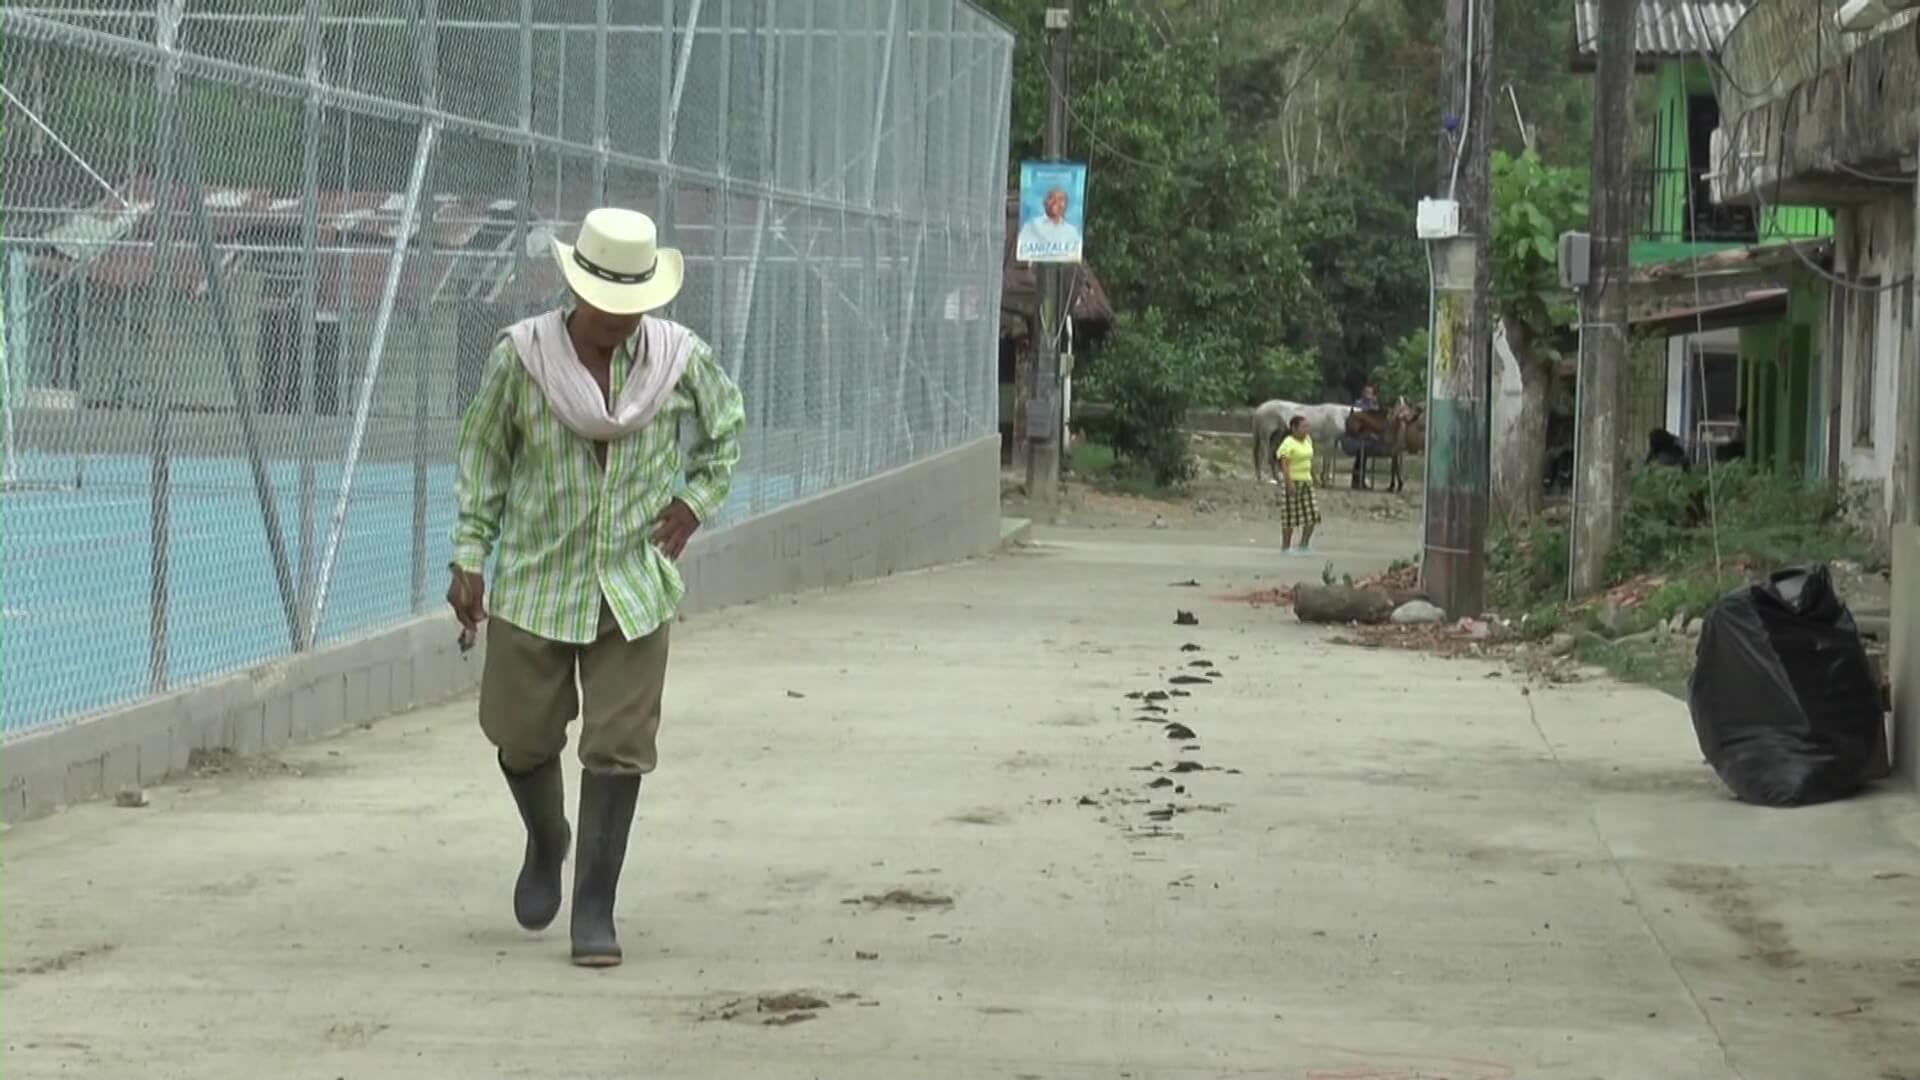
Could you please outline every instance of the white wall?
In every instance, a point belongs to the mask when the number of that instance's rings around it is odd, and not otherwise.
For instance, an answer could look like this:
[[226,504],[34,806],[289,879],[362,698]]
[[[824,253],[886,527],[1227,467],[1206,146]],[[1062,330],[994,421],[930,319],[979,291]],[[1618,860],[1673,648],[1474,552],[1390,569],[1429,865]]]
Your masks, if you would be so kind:
[[1690,446],[1695,434],[1688,429],[1687,416],[1688,337],[1669,337],[1667,341],[1666,405],[1664,427]]
[[[1908,319],[1913,300],[1912,288],[1895,288],[1878,293],[1872,306],[1873,326],[1861,327],[1864,307],[1859,289],[1841,289],[1840,423],[1839,468],[1846,481],[1868,488],[1872,513],[1867,523],[1884,539],[1897,504],[1894,484],[1902,421],[1903,379],[1920,378],[1911,369],[1912,346]],[[1876,276],[1885,285],[1915,272],[1915,213],[1911,197],[1905,193],[1835,214],[1835,268],[1839,276],[1851,281]],[[1870,426],[1870,444],[1863,444],[1856,437],[1864,413]],[[1873,363],[1871,387],[1860,385],[1860,364]],[[1908,416],[1905,424],[1920,424],[1920,417]],[[1907,483],[1904,466],[1898,479]]]
[[1492,461],[1497,464],[1503,461],[1502,449],[1515,437],[1523,406],[1523,394],[1520,368],[1508,342],[1504,323],[1496,323],[1493,342],[1494,356],[1494,395],[1491,420]]

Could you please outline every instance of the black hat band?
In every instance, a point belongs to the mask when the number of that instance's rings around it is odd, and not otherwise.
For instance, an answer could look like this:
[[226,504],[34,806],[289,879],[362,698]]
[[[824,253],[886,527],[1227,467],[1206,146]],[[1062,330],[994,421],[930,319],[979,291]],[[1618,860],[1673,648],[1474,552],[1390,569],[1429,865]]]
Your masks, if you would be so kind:
[[573,253],[573,259],[577,266],[596,278],[615,284],[626,285],[644,284],[652,279],[658,267],[658,260],[643,273],[621,273],[596,264],[585,256],[576,248]]

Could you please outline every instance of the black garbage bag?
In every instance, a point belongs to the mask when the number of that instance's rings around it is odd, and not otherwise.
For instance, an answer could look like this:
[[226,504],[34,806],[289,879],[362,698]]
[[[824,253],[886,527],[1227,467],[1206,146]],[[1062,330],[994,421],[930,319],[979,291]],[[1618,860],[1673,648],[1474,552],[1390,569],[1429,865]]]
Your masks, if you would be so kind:
[[1705,619],[1689,684],[1689,706],[1700,749],[1725,784],[1744,802],[1773,807],[1804,806],[1848,797],[1863,787],[1885,734],[1878,685],[1852,615],[1835,591],[1827,566],[1776,572],[1766,583],[1743,587],[1722,598]]

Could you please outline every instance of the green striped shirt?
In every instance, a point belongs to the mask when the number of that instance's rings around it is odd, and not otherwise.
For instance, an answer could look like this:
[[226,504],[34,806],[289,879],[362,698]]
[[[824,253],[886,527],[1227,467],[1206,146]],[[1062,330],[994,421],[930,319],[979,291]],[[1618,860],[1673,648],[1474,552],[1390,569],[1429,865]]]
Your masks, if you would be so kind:
[[[684,374],[666,403],[645,429],[611,443],[603,473],[590,442],[563,425],[521,363],[511,342],[504,338],[488,357],[480,387],[462,419],[457,440],[453,564],[465,570],[482,573],[490,552],[498,556],[488,598],[488,614],[548,640],[582,645],[595,639],[603,595],[628,641],[643,637],[673,618],[686,589],[677,568],[652,543],[654,521],[674,497],[682,498],[702,522],[710,520],[726,500],[739,454],[744,415],[742,396],[706,343],[697,340]],[[633,359],[623,346],[612,362],[611,392],[617,400]],[[679,437],[681,421],[694,418],[701,439],[683,459]]]

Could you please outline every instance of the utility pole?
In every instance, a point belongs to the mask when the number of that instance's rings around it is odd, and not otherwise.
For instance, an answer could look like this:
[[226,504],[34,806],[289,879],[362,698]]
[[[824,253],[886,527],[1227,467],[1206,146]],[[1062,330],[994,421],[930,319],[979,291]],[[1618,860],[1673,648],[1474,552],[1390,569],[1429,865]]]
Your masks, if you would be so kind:
[[1493,80],[1495,0],[1448,0],[1443,63],[1447,125],[1439,143],[1439,206],[1457,204],[1457,222],[1422,232],[1432,239],[1435,303],[1429,399],[1422,570],[1424,591],[1453,618],[1476,616],[1484,609],[1487,529],[1489,516],[1493,338],[1490,308],[1490,155],[1497,103]]
[[1622,418],[1625,404],[1623,379],[1627,358],[1628,257],[1630,198],[1629,147],[1638,0],[1599,0],[1598,61],[1592,145],[1590,231],[1594,256],[1590,283],[1583,297],[1578,371],[1570,587],[1573,596],[1590,594],[1605,585],[1605,565],[1618,540],[1624,472]]
[[[1035,512],[1051,516],[1059,500],[1063,428],[1060,351],[1065,325],[1063,278],[1060,263],[1040,263],[1036,269],[1040,318],[1033,346],[1035,352],[1026,418],[1029,443],[1027,493]],[[1067,147],[1071,11],[1064,8],[1049,8],[1046,13],[1047,113],[1043,152],[1048,160],[1063,160]]]

